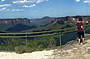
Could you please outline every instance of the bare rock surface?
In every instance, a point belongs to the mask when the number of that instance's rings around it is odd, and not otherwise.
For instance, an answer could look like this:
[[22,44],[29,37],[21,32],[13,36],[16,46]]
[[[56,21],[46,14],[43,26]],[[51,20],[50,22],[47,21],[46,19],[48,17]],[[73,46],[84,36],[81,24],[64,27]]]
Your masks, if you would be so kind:
[[66,46],[62,47],[57,47],[59,48],[55,49],[53,55],[52,54],[51,58],[48,59],[90,59],[90,34],[88,34],[85,36],[89,39],[87,39],[85,44],[81,44],[79,45],[78,43],[66,44]]

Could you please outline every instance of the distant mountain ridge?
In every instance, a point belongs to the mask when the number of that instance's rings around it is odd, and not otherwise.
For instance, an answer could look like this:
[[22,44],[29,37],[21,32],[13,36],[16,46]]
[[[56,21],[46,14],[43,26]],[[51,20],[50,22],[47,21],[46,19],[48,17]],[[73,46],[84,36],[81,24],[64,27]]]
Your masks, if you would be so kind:
[[46,17],[31,19],[25,18],[21,18],[7,19],[0,19],[0,31],[3,32],[1,31],[5,32],[9,32],[7,31],[12,32],[17,32],[26,31],[24,30],[32,32],[31,31],[39,32],[42,31],[50,31],[48,30],[52,31],[50,30],[61,29],[71,27],[72,27],[72,23],[75,27],[75,25],[74,21],[77,21],[72,19],[75,18],[76,18],[76,19],[80,17],[83,19],[85,20],[83,21],[89,21],[90,24],[90,16],[73,16],[59,17],[54,17],[44,16]]
[[80,18],[81,18],[85,21],[89,21],[90,23],[90,16],[72,16],[60,17],[52,17],[46,16],[42,18],[31,19],[32,21],[32,23],[39,25],[43,25],[52,24],[50,23],[55,24],[63,24],[69,21],[72,22],[73,22],[73,18],[77,18],[75,19]]
[[53,18],[48,16],[44,16],[46,17],[40,18],[31,19],[32,23],[37,24],[35,25],[42,26],[48,24],[55,19]]

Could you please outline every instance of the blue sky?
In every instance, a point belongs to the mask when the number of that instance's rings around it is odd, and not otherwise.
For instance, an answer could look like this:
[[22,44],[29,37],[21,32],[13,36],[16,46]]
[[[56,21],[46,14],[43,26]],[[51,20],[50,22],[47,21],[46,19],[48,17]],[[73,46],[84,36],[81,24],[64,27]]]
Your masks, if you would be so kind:
[[0,0],[0,18],[38,18],[46,16],[55,17],[69,16],[80,15],[90,15],[90,0]]

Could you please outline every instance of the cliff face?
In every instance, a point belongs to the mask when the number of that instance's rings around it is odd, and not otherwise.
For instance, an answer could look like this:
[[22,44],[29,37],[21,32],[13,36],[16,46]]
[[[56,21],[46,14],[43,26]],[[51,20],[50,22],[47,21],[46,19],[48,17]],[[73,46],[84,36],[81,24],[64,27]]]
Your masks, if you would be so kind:
[[30,24],[30,20],[26,18],[18,18],[14,19],[0,19],[0,24]]
[[[68,17],[46,17],[34,19],[32,19],[32,23],[37,24],[37,25],[40,24],[44,24],[45,25],[50,23],[55,24],[63,24],[67,22],[67,21],[72,22],[73,21],[73,17],[75,18],[80,17],[81,17],[85,20],[83,21],[89,21],[90,23],[90,16],[66,16]],[[0,24],[30,24],[30,20],[26,18],[18,18],[14,19],[0,19]]]

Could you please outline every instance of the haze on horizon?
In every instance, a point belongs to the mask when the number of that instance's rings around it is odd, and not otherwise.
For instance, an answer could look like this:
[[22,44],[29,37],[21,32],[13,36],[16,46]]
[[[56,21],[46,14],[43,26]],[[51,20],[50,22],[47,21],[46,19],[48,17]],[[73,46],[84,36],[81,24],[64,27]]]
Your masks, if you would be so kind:
[[0,18],[40,18],[45,16],[56,17],[68,16],[83,15],[90,15],[90,0],[0,0]]

